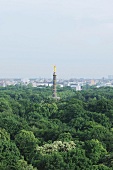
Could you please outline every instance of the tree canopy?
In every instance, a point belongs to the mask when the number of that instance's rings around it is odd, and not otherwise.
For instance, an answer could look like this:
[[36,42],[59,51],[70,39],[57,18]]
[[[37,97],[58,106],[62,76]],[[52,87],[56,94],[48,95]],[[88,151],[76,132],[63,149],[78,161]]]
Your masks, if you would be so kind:
[[17,86],[0,87],[0,161],[0,170],[112,170],[113,168],[113,88],[109,87],[96,88],[92,88],[88,87],[81,91],[77,91],[73,89],[66,87],[62,88],[58,87],[58,95],[61,99],[57,101],[52,98],[52,87],[34,88],[30,86],[23,86],[19,85]]

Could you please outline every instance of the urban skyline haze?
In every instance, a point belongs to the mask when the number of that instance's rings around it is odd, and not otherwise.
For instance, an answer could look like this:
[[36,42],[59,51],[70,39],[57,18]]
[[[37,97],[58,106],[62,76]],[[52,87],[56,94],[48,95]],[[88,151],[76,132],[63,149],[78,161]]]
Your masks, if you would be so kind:
[[113,6],[113,0],[53,0],[0,0],[0,78],[15,78],[26,77],[30,78],[35,77],[52,77],[54,63],[57,67],[58,78],[81,78],[79,77],[88,78],[98,78],[112,74],[113,75]]

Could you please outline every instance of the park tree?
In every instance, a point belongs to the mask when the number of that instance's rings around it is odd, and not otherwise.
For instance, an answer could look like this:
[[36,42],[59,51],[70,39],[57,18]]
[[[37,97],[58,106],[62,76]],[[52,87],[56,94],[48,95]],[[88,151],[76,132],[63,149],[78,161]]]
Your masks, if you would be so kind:
[[104,157],[102,156],[105,156],[107,154],[107,150],[103,147],[102,143],[97,140],[93,139],[92,140],[86,141],[85,144],[86,153],[87,157],[89,157],[91,160],[93,164],[97,164],[100,159]]
[[0,165],[0,170],[16,170],[15,166],[18,161],[20,158],[20,154],[19,150],[16,145],[15,143],[10,140],[10,135],[5,131],[7,130],[1,129],[0,130],[0,162],[1,160]]
[[0,112],[2,112],[7,111],[12,112],[12,107],[11,109],[10,102],[8,100],[4,98],[0,98]]
[[22,159],[20,159],[15,166],[16,170],[37,170],[37,168],[35,168],[30,164],[29,166],[27,162],[28,161],[26,161]]
[[21,130],[15,137],[15,142],[19,149],[21,154],[22,155],[24,156],[26,161],[28,161],[28,163],[30,163],[32,158],[35,153],[38,142],[38,139],[36,139],[33,133],[34,132],[23,130]]

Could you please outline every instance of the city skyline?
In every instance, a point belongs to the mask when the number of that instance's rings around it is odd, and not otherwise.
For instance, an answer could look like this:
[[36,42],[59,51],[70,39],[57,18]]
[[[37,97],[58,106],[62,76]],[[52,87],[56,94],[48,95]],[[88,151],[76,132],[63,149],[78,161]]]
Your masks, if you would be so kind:
[[113,74],[113,16],[112,11],[113,1],[111,0],[105,1],[107,0],[85,0],[87,1],[81,0],[80,1],[74,0],[59,0],[55,1],[47,0],[32,0],[34,1],[26,0],[9,0],[1,0],[0,3],[0,78],[21,78],[26,77],[30,78],[39,77],[51,78],[54,64],[57,66],[57,70],[58,78],[62,78],[66,79],[73,78],[97,78],[106,77]]

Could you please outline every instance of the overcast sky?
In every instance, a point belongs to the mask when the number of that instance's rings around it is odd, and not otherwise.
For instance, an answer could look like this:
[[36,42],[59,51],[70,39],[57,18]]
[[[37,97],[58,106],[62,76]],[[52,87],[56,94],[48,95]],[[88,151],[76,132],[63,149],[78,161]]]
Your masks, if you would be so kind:
[[70,78],[77,77],[75,78],[83,77],[100,78],[109,75],[113,74],[113,0],[0,0],[0,78],[5,77],[19,77],[23,78],[26,77],[30,78],[35,77],[52,77],[53,67],[54,63],[57,67],[58,78]]

